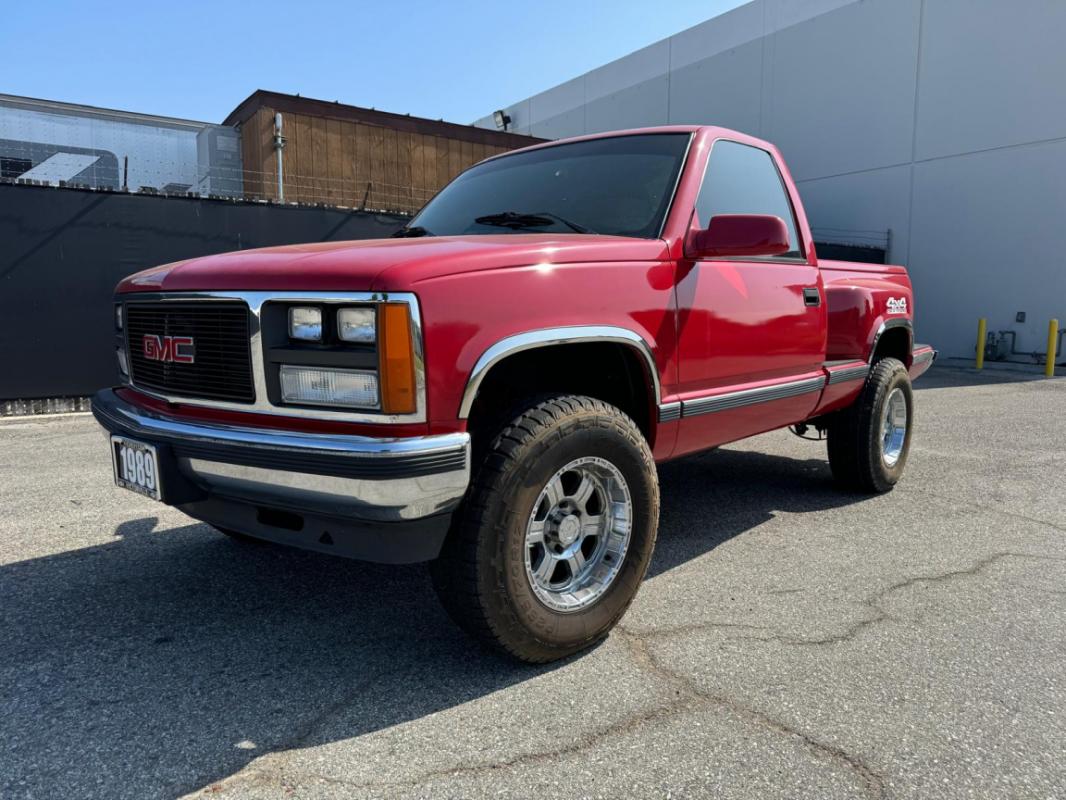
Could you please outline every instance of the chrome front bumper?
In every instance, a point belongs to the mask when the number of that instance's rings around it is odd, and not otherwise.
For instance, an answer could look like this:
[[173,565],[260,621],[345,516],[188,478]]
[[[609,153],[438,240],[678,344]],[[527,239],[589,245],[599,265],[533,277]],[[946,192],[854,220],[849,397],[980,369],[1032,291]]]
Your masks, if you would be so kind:
[[393,439],[280,431],[178,420],[126,402],[110,389],[95,394],[91,410],[105,430],[157,445],[180,483],[187,481],[191,490],[201,489],[201,497],[168,498],[166,477],[163,481],[164,501],[184,507],[190,501],[220,498],[329,517],[375,523],[407,522],[446,514],[457,507],[468,485],[470,474],[470,436],[465,433]]

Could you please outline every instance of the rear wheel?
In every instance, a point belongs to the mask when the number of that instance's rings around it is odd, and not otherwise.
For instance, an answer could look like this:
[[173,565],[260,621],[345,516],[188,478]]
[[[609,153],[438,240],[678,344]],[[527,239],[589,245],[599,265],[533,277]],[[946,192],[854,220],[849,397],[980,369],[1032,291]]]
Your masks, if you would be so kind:
[[546,399],[519,413],[492,439],[440,557],[431,566],[434,585],[447,611],[461,627],[481,642],[528,662],[544,662],[568,656],[601,640],[621,617],[635,595],[649,563],[656,536],[659,503],[657,477],[648,444],[634,422],[612,405],[583,396],[559,396]]
[[828,451],[830,466],[835,480],[845,489],[870,493],[881,493],[890,491],[903,474],[909,450],[913,420],[913,395],[909,375],[903,363],[893,358],[883,358],[873,366],[861,393],[852,406],[836,414],[828,426]]

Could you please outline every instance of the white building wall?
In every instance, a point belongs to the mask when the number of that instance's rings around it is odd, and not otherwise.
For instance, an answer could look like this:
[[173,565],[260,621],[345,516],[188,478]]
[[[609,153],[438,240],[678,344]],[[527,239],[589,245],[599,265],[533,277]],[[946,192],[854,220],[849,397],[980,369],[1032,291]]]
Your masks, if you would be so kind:
[[[988,316],[990,330],[1016,330],[1020,350],[1043,351],[1049,317],[1066,321],[1066,270],[1058,234],[1066,214],[1066,49],[1061,42],[1066,26],[1066,2],[1049,0],[757,0],[507,108],[517,132],[555,138],[624,127],[680,123],[720,124],[772,140],[783,150],[819,239],[859,242],[882,240],[891,229],[890,259],[908,265],[917,289],[917,336],[952,356],[972,356],[977,317]],[[1018,311],[1026,312],[1026,323],[1014,322]],[[491,115],[475,124],[492,127]]]

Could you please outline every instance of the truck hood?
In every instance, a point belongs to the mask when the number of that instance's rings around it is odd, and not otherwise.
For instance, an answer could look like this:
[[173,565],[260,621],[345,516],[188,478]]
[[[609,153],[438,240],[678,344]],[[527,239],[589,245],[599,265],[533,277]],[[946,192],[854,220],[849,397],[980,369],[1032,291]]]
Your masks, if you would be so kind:
[[118,285],[119,292],[192,291],[400,291],[414,288],[419,282],[452,274],[543,264],[667,260],[669,251],[664,241],[609,236],[568,234],[505,234],[372,240],[305,244],[232,252],[187,260],[149,269],[126,278]]

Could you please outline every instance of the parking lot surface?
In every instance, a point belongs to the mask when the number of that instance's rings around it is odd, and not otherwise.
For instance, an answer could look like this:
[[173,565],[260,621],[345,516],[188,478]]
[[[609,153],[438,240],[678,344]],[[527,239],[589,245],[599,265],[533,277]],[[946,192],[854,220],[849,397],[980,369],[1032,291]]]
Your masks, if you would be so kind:
[[463,637],[438,607],[423,566],[383,567],[228,539],[168,508],[113,487],[105,440],[90,416],[0,420],[0,798],[299,797],[554,797],[877,798],[1063,797],[1066,781],[1066,381],[938,368],[917,383],[917,425],[906,476],[893,493],[872,499],[839,493],[830,482],[823,446],[780,431],[661,467],[662,515],[657,552],[645,585],[620,627],[600,647],[561,664],[531,668],[483,653]]

